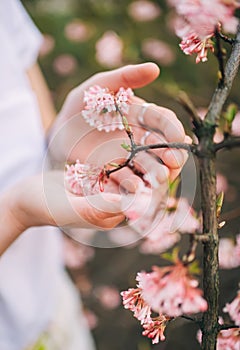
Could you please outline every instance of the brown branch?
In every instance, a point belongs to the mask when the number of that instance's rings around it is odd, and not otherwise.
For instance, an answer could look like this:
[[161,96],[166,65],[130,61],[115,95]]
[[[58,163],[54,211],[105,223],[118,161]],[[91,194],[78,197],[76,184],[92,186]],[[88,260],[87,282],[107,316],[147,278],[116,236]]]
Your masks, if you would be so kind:
[[131,148],[130,154],[126,161],[120,164],[116,168],[109,170],[105,170],[105,173],[108,178],[112,173],[113,173],[127,166],[129,166],[129,164],[133,159],[136,155],[137,153],[145,151],[147,152],[151,149],[158,149],[162,148],[175,149],[181,149],[186,150],[190,152],[195,153],[196,149],[196,145],[191,145],[184,143],[166,143],[152,144],[140,146],[137,146],[134,142],[134,146],[135,147]]
[[218,60],[219,68],[220,79],[219,80],[219,87],[223,86],[224,84],[225,78],[224,61],[223,54],[223,50],[221,44],[220,37],[221,39],[219,32],[219,28],[218,25],[215,31],[216,45],[217,50],[216,51],[216,56]]
[[221,142],[216,144],[213,146],[215,151],[215,152],[224,148],[227,148],[240,147],[240,137],[229,137],[227,138]]
[[236,328],[236,329],[240,329],[240,326],[236,325],[219,325],[219,330],[226,330]]
[[217,87],[212,98],[205,120],[205,122],[212,125],[216,125],[218,123],[223,106],[230,92],[233,82],[238,71],[239,66],[240,62],[240,27],[239,25],[237,34],[236,39],[233,44],[233,49],[231,54],[226,64],[225,69],[225,79],[222,85]]

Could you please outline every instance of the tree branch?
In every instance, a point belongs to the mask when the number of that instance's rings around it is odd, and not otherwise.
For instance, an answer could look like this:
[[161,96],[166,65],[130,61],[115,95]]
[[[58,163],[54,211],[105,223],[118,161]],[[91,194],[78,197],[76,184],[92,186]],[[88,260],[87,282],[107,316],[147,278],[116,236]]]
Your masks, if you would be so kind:
[[229,137],[225,139],[222,142],[218,143],[213,146],[215,152],[224,148],[228,148],[239,147],[240,145],[240,137]]
[[158,149],[162,148],[175,149],[182,149],[194,153],[198,150],[196,150],[196,145],[191,145],[184,143],[163,143],[155,144],[143,145],[137,146],[134,142],[134,146],[135,147],[131,148],[130,154],[126,161],[123,162],[113,169],[109,170],[105,170],[105,173],[108,178],[112,173],[113,173],[127,166],[129,166],[130,161],[135,157],[137,153],[144,151],[148,151],[151,149]]
[[239,66],[240,62],[240,27],[239,25],[237,34],[236,39],[233,44],[233,49],[231,54],[226,64],[225,69],[225,79],[223,84],[217,87],[212,98],[205,120],[205,122],[212,125],[216,125],[219,120],[222,109],[225,102],[229,94],[235,77],[238,71]]

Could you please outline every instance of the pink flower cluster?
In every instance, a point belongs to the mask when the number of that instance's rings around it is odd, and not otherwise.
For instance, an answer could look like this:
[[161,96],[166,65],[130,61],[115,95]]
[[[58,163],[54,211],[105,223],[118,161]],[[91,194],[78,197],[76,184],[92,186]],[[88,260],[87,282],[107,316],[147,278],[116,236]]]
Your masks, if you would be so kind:
[[220,331],[220,332],[217,339],[217,346],[216,350],[239,350],[240,348],[240,330],[235,328],[231,328],[233,329],[229,329]]
[[[131,288],[127,291],[122,292],[123,302],[124,307],[132,311],[134,316],[140,321],[144,329],[143,334],[151,338],[154,344],[166,338],[163,333],[167,324],[170,320],[183,314],[189,314],[207,311],[207,302],[202,297],[202,291],[197,288],[198,282],[190,275],[188,267],[177,261],[175,265],[171,266],[161,267],[154,266],[152,272],[148,273],[144,272],[138,273],[136,279],[138,283],[136,288]],[[158,317],[152,318],[152,312],[159,313]]]
[[197,53],[196,63],[201,61],[204,62],[207,60],[207,54],[208,50],[214,51],[213,43],[211,39],[214,35],[215,29],[222,26],[225,31],[233,33],[236,32],[238,20],[234,15],[235,10],[240,6],[239,1],[233,0],[211,0],[213,1],[205,0],[168,0],[169,4],[175,7],[176,11],[179,16],[179,18],[176,24],[176,33],[182,40],[180,46],[184,53],[191,56],[193,53]]
[[155,344],[159,342],[159,340],[163,341],[165,340],[164,331],[167,324],[172,318],[161,314],[157,317],[151,317],[152,312],[150,307],[144,300],[141,295],[141,288],[131,288],[127,291],[121,292],[123,300],[123,304],[125,308],[133,312],[133,316],[138,319],[141,323],[144,329],[142,333],[143,335],[148,337],[148,338],[152,339],[152,343]]
[[65,184],[67,189],[71,192],[75,194],[80,196],[84,196],[96,194],[103,191],[103,187],[104,173],[103,169],[93,165],[89,164],[81,164],[78,159],[75,164],[70,165],[66,164],[65,179]]
[[238,234],[236,238],[236,243],[234,243],[234,240],[229,238],[221,238],[219,244],[219,263],[220,267],[226,269],[230,269],[235,268],[240,266],[240,234]]
[[82,116],[89,125],[95,127],[100,131],[104,130],[105,132],[113,131],[117,129],[123,130],[124,126],[122,122],[122,115],[127,115],[129,111],[130,100],[133,95],[133,91],[129,88],[125,89],[122,87],[115,93],[110,91],[106,88],[103,88],[97,85],[91,87],[85,91],[84,96],[85,107],[82,112]]

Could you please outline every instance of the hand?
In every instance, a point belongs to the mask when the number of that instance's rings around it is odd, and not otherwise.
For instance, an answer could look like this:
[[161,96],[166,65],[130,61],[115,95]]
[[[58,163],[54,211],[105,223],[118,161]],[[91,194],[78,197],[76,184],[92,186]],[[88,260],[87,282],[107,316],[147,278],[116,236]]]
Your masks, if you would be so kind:
[[[128,141],[124,131],[119,131],[112,133],[100,132],[92,128],[81,118],[80,113],[84,106],[83,101],[84,91],[91,86],[96,85],[107,87],[111,90],[115,91],[122,87],[138,88],[148,84],[158,77],[159,71],[158,67],[152,63],[139,64],[141,65],[128,66],[108,72],[100,73],[95,75],[76,88],[69,94],[63,107],[60,113],[58,121],[52,134],[50,145],[50,152],[53,157],[58,160],[63,161],[69,160],[74,161],[78,159],[83,162],[96,163],[101,166],[111,161],[115,161],[121,157],[124,158],[128,155],[120,146],[124,139]],[[142,110],[143,100],[135,96],[132,100],[132,104],[128,118],[129,121],[133,127],[134,137],[138,143],[142,139],[147,127],[155,130],[159,130],[160,134],[154,133],[148,138],[147,143],[166,142],[188,142],[182,125],[173,112],[168,109],[151,104],[144,114],[144,119],[145,129],[139,124],[138,117]],[[174,179],[179,173],[187,158],[187,153],[180,150],[165,150],[161,149],[153,152],[161,159],[163,164],[159,164],[153,157],[145,153],[140,154],[135,158],[138,164],[146,173],[146,170],[155,172],[158,183],[166,182],[168,178]],[[130,174],[129,168],[113,174],[112,178],[118,181]]]
[[66,190],[64,186],[64,177],[62,172],[55,171],[51,171],[46,173],[26,179],[9,190],[0,198],[0,202],[2,210],[0,218],[0,228],[1,232],[0,247],[0,254],[4,252],[9,245],[24,231],[31,226],[37,226],[48,225],[59,226],[63,228],[94,228],[100,230],[104,230],[113,228],[125,219],[125,217],[121,210],[122,202],[122,198],[120,194],[104,193],[87,197],[78,197],[73,195]]

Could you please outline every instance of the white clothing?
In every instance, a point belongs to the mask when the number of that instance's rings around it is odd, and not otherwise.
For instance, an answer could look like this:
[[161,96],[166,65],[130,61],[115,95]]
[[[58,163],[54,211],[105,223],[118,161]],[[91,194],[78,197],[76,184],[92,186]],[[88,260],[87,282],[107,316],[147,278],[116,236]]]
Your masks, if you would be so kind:
[[[41,36],[22,6],[17,0],[1,0],[0,5],[0,45],[1,49],[0,60],[0,154],[1,161],[0,180],[0,192],[14,184],[19,180],[41,171],[41,167],[45,147],[43,130],[40,119],[36,98],[29,84],[26,74],[26,69],[35,63],[41,42]],[[63,272],[61,236],[57,229],[49,227],[30,228],[18,238],[3,255],[0,259],[0,350],[21,350],[36,341],[39,336],[47,327],[56,309],[57,297],[59,286],[59,277]]]

